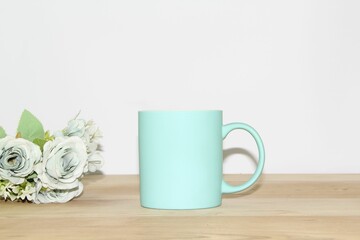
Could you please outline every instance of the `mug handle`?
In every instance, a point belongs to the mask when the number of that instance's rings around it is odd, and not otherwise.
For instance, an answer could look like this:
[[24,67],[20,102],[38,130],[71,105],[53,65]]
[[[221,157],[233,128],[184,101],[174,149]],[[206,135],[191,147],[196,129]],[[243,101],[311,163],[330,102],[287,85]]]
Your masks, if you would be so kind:
[[241,129],[245,130],[251,134],[255,140],[258,148],[258,154],[259,158],[257,167],[254,173],[250,179],[246,182],[241,185],[237,186],[233,186],[222,180],[222,193],[233,193],[242,191],[248,188],[254,184],[257,181],[261,174],[264,166],[265,156],[264,146],[262,141],[259,135],[255,129],[248,125],[244,123],[229,123],[231,124],[224,125],[222,128],[222,135],[224,140],[228,134],[232,131],[236,129]]

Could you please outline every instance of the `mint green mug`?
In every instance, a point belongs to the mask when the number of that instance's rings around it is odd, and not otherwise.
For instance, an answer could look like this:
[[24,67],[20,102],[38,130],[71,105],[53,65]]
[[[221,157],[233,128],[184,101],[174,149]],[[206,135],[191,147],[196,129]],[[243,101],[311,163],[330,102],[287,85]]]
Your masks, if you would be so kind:
[[[221,205],[222,194],[240,192],[254,184],[260,176],[263,169],[265,156],[263,142],[255,129],[244,123],[234,123],[223,125],[222,118],[222,111],[214,110],[207,111],[139,111],[138,116],[139,144],[140,197],[141,205],[146,208],[165,209],[195,209],[215,207]],[[242,129],[248,131],[254,138],[258,147],[259,159],[256,171],[248,181],[241,185],[237,186],[230,185],[223,180],[222,168],[223,164],[223,139],[234,129]]]

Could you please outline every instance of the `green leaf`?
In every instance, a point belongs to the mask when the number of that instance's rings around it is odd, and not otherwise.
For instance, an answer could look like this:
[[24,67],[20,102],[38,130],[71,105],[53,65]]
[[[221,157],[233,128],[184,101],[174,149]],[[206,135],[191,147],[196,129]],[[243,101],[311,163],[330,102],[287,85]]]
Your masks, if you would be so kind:
[[44,140],[45,139],[47,141],[53,141],[55,137],[51,135],[50,131],[46,131],[45,134]]
[[43,148],[46,142],[46,140],[44,139],[37,138],[33,140],[33,143],[39,146],[41,150],[42,152],[43,150]]
[[39,120],[27,110],[24,110],[21,116],[18,127],[17,131],[21,138],[28,139],[26,140],[32,141],[35,139],[44,139],[44,131],[43,126]]
[[5,130],[1,127],[0,128],[0,139],[5,137],[6,135],[6,134]]
[[25,185],[26,185],[26,181],[27,181],[30,182],[28,181],[32,180],[38,176],[36,172],[33,172],[32,174],[26,177],[26,180],[25,182],[24,180]]

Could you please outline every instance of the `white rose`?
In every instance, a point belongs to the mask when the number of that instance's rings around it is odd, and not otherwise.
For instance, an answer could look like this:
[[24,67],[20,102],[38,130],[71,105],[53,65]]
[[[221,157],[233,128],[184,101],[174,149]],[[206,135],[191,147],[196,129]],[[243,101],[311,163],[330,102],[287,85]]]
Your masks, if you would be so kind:
[[82,119],[74,119],[69,121],[67,126],[64,130],[64,135],[67,136],[71,137],[72,136],[76,136],[81,138],[83,137],[85,133],[86,121]]
[[[83,185],[80,181],[78,187],[72,189],[66,190],[58,190],[60,189],[53,190],[49,190],[39,191],[34,200],[34,202],[38,204],[41,203],[64,203],[69,201],[78,196],[82,193],[83,189]],[[38,186],[41,188],[41,185]]]
[[4,138],[0,139],[0,179],[6,179],[15,184],[19,184],[23,183],[25,178],[32,173],[34,169],[34,165],[38,163],[41,159],[41,151],[39,147],[31,142],[21,138],[14,138],[9,136]]
[[84,170],[85,173],[89,171],[90,172],[95,172],[101,168],[103,166],[104,162],[103,156],[101,155],[99,151],[95,151],[88,156],[88,160]]
[[91,153],[97,150],[99,146],[99,142],[102,137],[102,135],[99,129],[95,123],[91,120],[87,122],[85,120],[81,119],[74,119],[69,121],[67,127],[63,130],[63,134],[66,136],[76,136],[81,138],[85,144],[87,148],[87,153]]
[[43,160],[39,168],[36,169],[38,176],[44,187],[52,189],[58,189],[67,190],[77,188],[79,184],[78,178],[82,177],[87,158],[86,148],[82,140],[78,137],[60,138],[48,142],[44,145]]
[[91,143],[96,143],[98,144],[100,140],[101,137],[102,139],[102,134],[100,130],[97,125],[96,125],[94,121],[91,120],[86,123],[86,129],[85,134],[88,136],[90,144]]

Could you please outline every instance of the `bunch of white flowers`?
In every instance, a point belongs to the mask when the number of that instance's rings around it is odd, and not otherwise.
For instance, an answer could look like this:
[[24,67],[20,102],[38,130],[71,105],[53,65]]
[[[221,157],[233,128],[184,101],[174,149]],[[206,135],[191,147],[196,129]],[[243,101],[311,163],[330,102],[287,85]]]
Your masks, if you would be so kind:
[[102,136],[100,131],[93,121],[86,121],[77,117],[69,121],[67,126],[61,131],[57,131],[52,136],[49,131],[44,132],[41,122],[29,112],[25,110],[22,115],[19,124],[16,137],[7,136],[3,128],[0,127],[0,199],[15,201],[30,201],[36,203],[49,203],[53,202],[62,203],[66,202],[80,195],[83,190],[83,186],[80,180],[87,172],[94,172],[100,169],[103,165],[104,161],[101,154],[100,141]]

